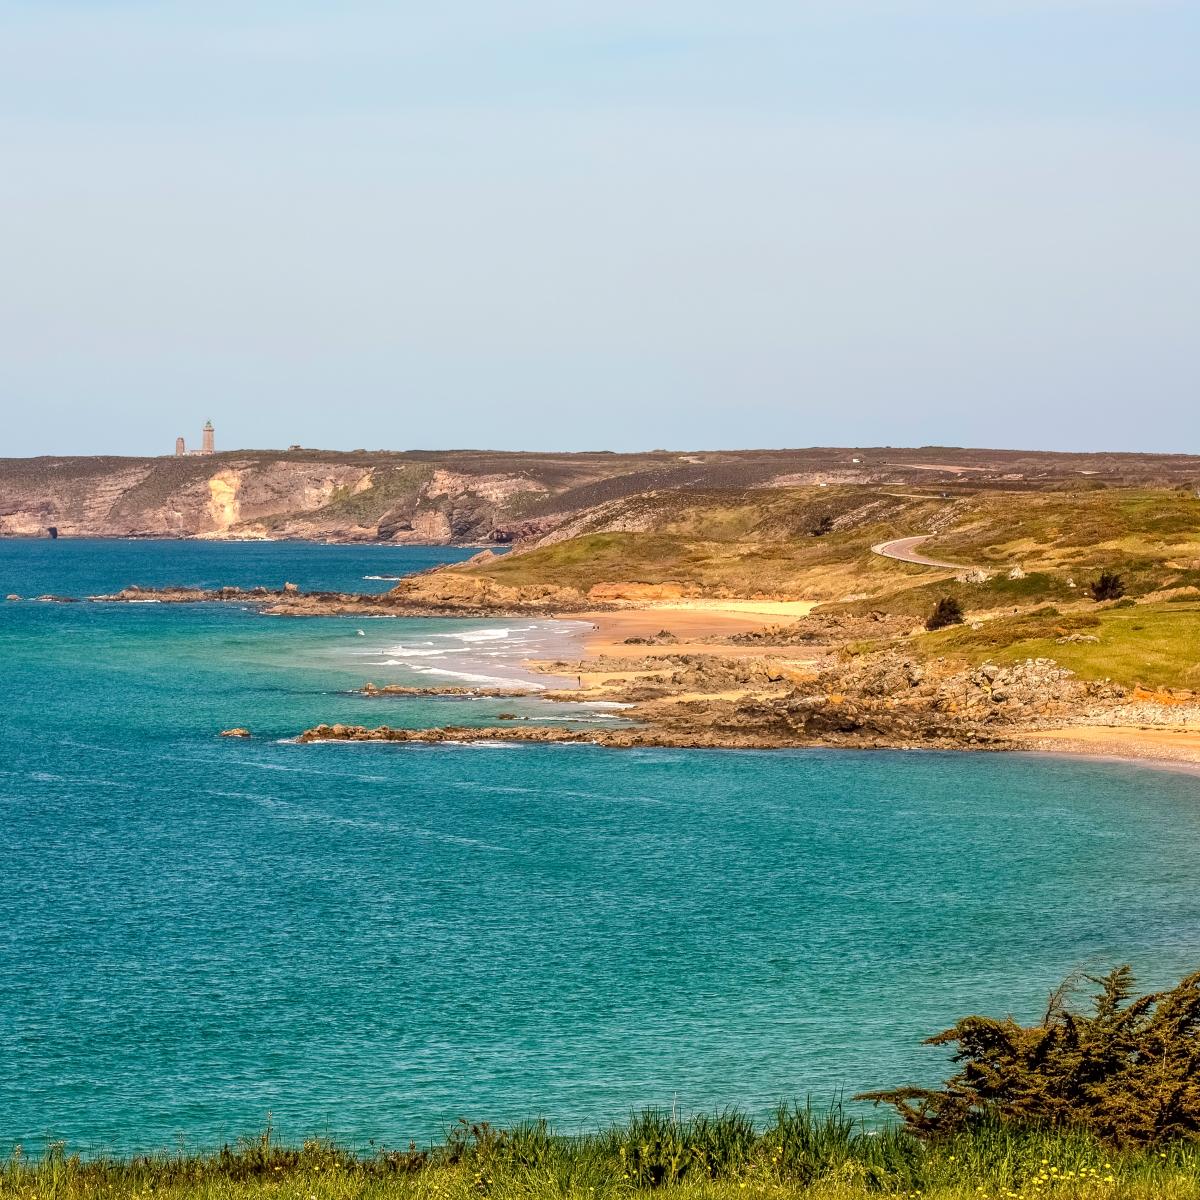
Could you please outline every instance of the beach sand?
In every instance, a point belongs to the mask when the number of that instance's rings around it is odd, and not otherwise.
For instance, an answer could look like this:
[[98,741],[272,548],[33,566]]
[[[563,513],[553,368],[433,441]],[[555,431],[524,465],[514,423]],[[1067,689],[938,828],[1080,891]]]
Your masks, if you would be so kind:
[[1031,750],[1057,754],[1064,753],[1123,759],[1150,760],[1176,764],[1185,763],[1200,764],[1200,730],[1193,727],[1121,726],[1070,726],[1061,728],[1014,735],[1015,739]]
[[[594,628],[584,634],[586,651],[589,656],[606,654],[618,656],[693,653],[719,653],[728,657],[740,654],[761,655],[763,647],[741,647],[701,642],[694,639],[724,636],[761,629],[769,625],[791,623],[807,615],[816,605],[817,601],[681,600],[649,602],[625,609],[574,614],[572,619],[589,622]],[[652,637],[664,629],[679,638],[679,643],[663,646],[624,645],[624,639],[631,637]]]

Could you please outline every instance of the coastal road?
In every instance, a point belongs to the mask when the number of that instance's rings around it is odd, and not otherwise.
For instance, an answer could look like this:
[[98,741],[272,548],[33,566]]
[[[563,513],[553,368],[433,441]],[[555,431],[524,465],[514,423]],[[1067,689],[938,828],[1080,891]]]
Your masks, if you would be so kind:
[[871,548],[874,553],[899,561],[925,566],[953,570],[969,570],[973,569],[963,565],[930,558],[917,552],[917,547],[933,535],[919,535],[895,539],[877,544]]

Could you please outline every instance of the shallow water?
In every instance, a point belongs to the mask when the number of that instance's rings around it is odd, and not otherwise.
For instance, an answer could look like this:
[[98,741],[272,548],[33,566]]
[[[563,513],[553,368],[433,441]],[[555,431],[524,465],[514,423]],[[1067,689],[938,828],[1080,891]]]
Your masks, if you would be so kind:
[[[518,678],[523,654],[570,652],[571,627],[546,622],[280,620],[235,607],[0,604],[0,1144],[59,1136],[86,1150],[213,1146],[272,1120],[286,1137],[328,1132],[355,1143],[429,1137],[458,1116],[495,1120],[550,1114],[569,1128],[620,1116],[645,1103],[697,1109],[737,1102],[760,1112],[779,1097],[835,1094],[937,1076],[944,1060],[918,1042],[968,1010],[1036,1015],[1048,989],[1070,970],[1131,961],[1151,985],[1195,967],[1200,947],[1200,780],[1118,764],[1033,757],[903,753],[610,751],[573,745],[294,745],[282,740],[318,720],[486,724],[505,711],[539,719],[554,708],[541,700],[371,699],[344,693],[366,679],[419,682],[418,666]],[[5,591],[71,591],[58,559],[21,562],[46,544],[0,542]],[[303,547],[307,587],[330,586],[378,561],[373,548]],[[93,548],[87,592],[139,582]],[[157,578],[196,567],[194,543],[158,544]],[[255,729],[249,743],[214,736],[233,723]],[[613,720],[606,711],[571,705],[566,717]],[[11,586],[20,569],[47,582]]]

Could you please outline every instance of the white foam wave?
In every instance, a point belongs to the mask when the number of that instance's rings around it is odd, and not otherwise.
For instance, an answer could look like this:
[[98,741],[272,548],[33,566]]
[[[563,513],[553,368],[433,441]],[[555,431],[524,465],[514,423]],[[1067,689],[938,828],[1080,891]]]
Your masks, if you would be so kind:
[[610,717],[599,714],[592,716],[563,716],[555,718],[556,722],[561,723],[608,724],[621,719],[622,718]]
[[535,625],[528,626],[506,626],[435,634],[434,637],[464,642],[469,644],[505,640],[509,639],[512,634],[535,632],[539,627]]
[[[509,685],[519,682],[509,677],[485,675],[434,667],[424,667],[412,666],[412,670],[425,674],[429,674],[461,679],[469,682],[486,684]],[[523,687],[540,690],[543,685],[522,682]]]

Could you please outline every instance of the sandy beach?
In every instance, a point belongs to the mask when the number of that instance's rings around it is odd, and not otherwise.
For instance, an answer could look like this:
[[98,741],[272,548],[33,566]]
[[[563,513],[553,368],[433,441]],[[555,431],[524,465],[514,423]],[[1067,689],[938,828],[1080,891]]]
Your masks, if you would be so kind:
[[1146,762],[1157,761],[1166,764],[1200,764],[1200,729],[1192,727],[1120,726],[1086,726],[1080,725],[1013,735],[1028,750],[1059,754],[1072,754]]
[[774,601],[681,599],[649,602],[625,609],[574,614],[572,619],[591,623],[593,630],[584,634],[587,655],[627,655],[633,651],[653,656],[656,647],[631,647],[624,644],[629,637],[651,637],[662,631],[670,631],[680,642],[659,648],[660,653],[719,653],[724,655],[761,654],[761,648],[746,648],[705,642],[699,639],[726,636],[760,629],[767,625],[790,623],[808,615],[818,601]]

